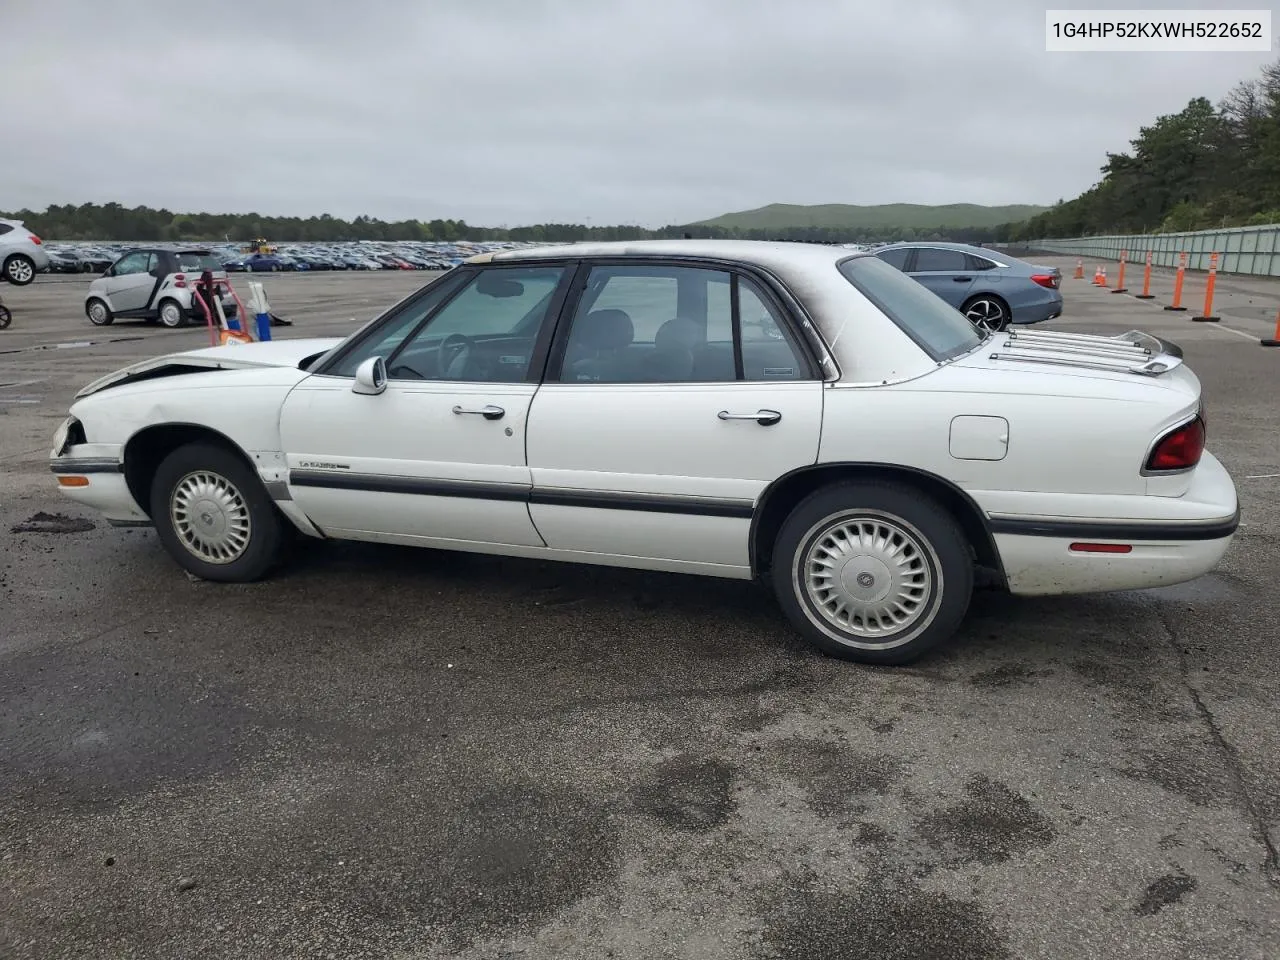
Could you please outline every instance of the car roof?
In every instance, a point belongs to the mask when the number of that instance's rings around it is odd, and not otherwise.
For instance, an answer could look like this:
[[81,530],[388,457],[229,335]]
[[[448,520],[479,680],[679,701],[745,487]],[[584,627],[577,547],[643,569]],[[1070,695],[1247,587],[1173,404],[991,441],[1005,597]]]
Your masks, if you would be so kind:
[[814,267],[830,266],[850,258],[869,255],[838,246],[787,241],[672,239],[575,243],[490,251],[468,258],[467,263],[501,263],[543,259],[637,257],[654,256],[732,261],[788,273]]
[[878,249],[883,250],[897,248],[934,248],[951,249],[966,252],[976,253],[980,255],[989,256],[994,252],[987,248],[978,247],[974,245],[957,242],[941,241],[897,241]]

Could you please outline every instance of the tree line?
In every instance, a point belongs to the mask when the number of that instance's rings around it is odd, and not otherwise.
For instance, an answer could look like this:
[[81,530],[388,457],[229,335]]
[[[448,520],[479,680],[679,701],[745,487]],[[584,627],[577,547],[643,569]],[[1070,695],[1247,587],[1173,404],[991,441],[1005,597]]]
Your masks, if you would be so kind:
[[767,230],[732,228],[695,224],[673,225],[652,229],[631,225],[590,226],[582,224],[550,223],[504,228],[473,226],[462,220],[443,219],[386,221],[364,215],[348,221],[325,214],[306,218],[265,216],[257,213],[237,214],[181,213],[142,206],[127,208],[118,203],[51,205],[43,211],[22,210],[0,213],[0,217],[22,220],[27,227],[46,239],[72,242],[93,240],[239,242],[261,237],[276,241],[348,241],[355,240],[452,242],[504,240],[534,242],[568,242],[590,240],[669,239],[687,236],[701,238],[774,239],[829,243],[908,239],[980,240],[991,230],[942,228],[931,230],[907,227],[869,228],[793,227]]

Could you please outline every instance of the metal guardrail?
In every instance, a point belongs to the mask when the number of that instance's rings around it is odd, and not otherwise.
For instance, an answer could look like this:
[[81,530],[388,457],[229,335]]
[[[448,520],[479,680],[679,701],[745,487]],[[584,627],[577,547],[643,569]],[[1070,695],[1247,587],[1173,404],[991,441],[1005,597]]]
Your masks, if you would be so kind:
[[1013,245],[1027,250],[1118,262],[1121,251],[1126,251],[1130,263],[1142,262],[1150,250],[1154,266],[1177,267],[1180,252],[1188,253],[1188,270],[1208,270],[1210,254],[1219,253],[1218,272],[1273,277],[1280,276],[1280,223],[1271,225],[1176,233],[1101,236],[1058,239],[1042,239]]

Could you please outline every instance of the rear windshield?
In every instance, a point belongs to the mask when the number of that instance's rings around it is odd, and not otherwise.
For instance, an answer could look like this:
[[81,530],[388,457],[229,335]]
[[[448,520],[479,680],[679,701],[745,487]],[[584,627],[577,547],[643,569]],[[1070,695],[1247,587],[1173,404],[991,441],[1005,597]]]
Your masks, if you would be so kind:
[[847,280],[905,332],[936,361],[947,360],[972,350],[983,340],[974,327],[962,313],[913,279],[875,256],[853,257],[840,263],[838,269]]
[[176,258],[178,270],[186,272],[199,272],[204,270],[219,271],[223,270],[222,261],[210,252],[201,252],[187,251],[176,253]]

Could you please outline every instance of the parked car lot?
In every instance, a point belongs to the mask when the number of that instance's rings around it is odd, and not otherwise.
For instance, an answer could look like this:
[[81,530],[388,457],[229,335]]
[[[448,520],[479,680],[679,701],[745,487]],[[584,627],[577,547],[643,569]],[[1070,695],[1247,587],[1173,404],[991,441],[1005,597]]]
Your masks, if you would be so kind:
[[[362,544],[327,544],[271,582],[229,586],[191,582],[162,555],[151,532],[111,530],[49,489],[48,438],[80,385],[131,362],[205,343],[203,332],[120,325],[85,336],[77,282],[3,289],[16,321],[1,337],[0,430],[5,469],[0,518],[8,539],[0,591],[7,615],[0,643],[0,742],[10,773],[0,806],[5,829],[6,907],[0,949],[6,956],[193,955],[215,942],[220,956],[422,953],[457,956],[822,956],[829,945],[900,943],[918,955],[1026,958],[1268,956],[1280,938],[1271,840],[1280,811],[1274,658],[1280,607],[1272,582],[1280,517],[1277,502],[1275,355],[1223,324],[1201,326],[1077,281],[1052,329],[1116,335],[1136,326],[1182,344],[1209,400],[1211,446],[1238,481],[1245,523],[1217,572],[1176,588],[1069,598],[1015,599],[982,589],[955,645],[909,668],[889,671],[832,662],[799,643],[768,600],[747,583]],[[265,276],[273,302],[296,322],[288,337],[344,336],[424,282],[417,272]]]

